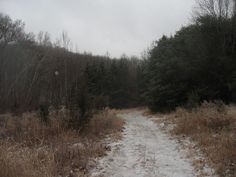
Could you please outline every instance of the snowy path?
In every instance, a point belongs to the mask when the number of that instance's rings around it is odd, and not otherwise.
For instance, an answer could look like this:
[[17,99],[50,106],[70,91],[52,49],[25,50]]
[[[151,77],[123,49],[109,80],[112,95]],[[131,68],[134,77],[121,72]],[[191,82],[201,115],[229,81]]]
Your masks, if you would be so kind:
[[118,142],[111,144],[111,150],[106,157],[99,160],[99,167],[93,172],[92,176],[97,177],[103,176],[106,177],[191,177],[196,176],[190,160],[186,159],[184,151],[179,151],[180,147],[175,141],[170,139],[169,135],[163,133],[157,125],[149,119],[142,115],[142,111],[136,111],[120,115],[125,119],[126,123],[124,132],[123,139]]

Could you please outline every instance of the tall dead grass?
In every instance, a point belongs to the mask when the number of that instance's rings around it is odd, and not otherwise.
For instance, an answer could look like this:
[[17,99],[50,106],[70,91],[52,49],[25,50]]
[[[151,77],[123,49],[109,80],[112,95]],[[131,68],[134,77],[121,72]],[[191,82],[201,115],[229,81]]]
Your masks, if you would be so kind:
[[230,107],[220,104],[214,103],[210,103],[204,102],[200,107],[190,111],[182,108],[178,108],[176,112],[171,114],[172,120],[174,120],[176,125],[172,132],[178,135],[183,135],[190,136],[199,146],[208,158],[209,162],[214,166],[220,176],[229,176],[236,177],[236,111],[236,107]]
[[39,118],[37,113],[26,113],[21,116],[14,116],[10,114],[1,115],[0,120],[0,177],[43,177],[85,176],[89,170],[95,166],[94,158],[104,155],[107,148],[102,140],[109,134],[114,134],[120,132],[124,123],[117,118],[115,114],[110,110],[106,110],[94,116],[83,131],[78,131],[71,129],[66,126],[66,122],[68,114],[64,112],[51,111],[48,124],[43,123]]
[[[124,121],[120,119],[116,118],[117,119],[111,119],[111,117],[116,117],[116,110],[109,110],[109,114],[108,116],[107,111],[101,112],[100,114],[96,114],[91,120],[85,130],[84,133],[87,137],[89,135],[103,137],[107,135],[108,134],[118,135],[119,137],[121,131],[123,127]],[[119,133],[116,133],[117,132]]]

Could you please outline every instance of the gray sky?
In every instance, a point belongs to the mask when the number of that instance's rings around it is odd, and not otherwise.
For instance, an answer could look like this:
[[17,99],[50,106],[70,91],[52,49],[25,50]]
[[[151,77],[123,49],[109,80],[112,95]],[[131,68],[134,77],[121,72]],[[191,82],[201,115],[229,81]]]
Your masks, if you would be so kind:
[[40,31],[46,31],[50,33],[53,39],[58,38],[63,31],[67,31],[75,49],[76,45],[80,52],[89,51],[95,54],[103,55],[108,51],[112,57],[118,57],[124,53],[129,56],[133,55],[140,56],[141,52],[146,49],[155,40],[159,38],[164,34],[168,35],[173,34],[182,26],[190,23],[192,10],[194,4],[194,0],[0,0],[0,11],[9,15],[14,19],[22,19],[26,24],[26,31],[37,33]]

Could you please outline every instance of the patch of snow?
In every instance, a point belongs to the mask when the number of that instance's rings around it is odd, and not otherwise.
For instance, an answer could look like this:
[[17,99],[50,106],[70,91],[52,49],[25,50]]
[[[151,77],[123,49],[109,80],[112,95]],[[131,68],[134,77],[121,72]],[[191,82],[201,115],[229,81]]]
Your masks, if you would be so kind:
[[97,169],[93,170],[91,177],[98,177],[102,176],[109,177],[178,177],[194,177],[198,175],[191,163],[191,160],[186,157],[186,151],[182,149],[178,143],[166,133],[164,133],[161,129],[162,126],[159,126],[155,123],[149,119],[142,115],[142,111],[134,111],[127,114],[120,115],[126,120],[125,129],[123,135],[123,139],[117,142],[110,144],[111,150],[106,156],[98,161],[98,165]]
[[[201,176],[210,177],[218,177],[218,176],[213,168],[212,168],[207,164],[204,156],[197,145],[187,137],[180,139],[180,142],[183,146],[184,148],[188,149],[188,150],[187,154],[190,155],[193,163],[195,162],[197,168],[196,168]],[[196,162],[199,162],[197,165]]]
[[166,127],[165,126],[165,123],[161,123],[160,126],[162,128]]

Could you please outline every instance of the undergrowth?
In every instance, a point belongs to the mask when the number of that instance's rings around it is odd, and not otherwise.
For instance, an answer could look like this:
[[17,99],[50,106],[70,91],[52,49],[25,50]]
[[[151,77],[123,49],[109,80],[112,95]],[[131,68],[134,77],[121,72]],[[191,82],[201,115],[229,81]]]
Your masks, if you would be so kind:
[[210,163],[214,166],[217,172],[221,176],[230,176],[234,177],[236,173],[236,111],[235,113],[236,108],[232,105],[231,107],[216,103],[212,103],[204,102],[200,107],[190,110],[179,108],[175,112],[170,115],[171,119],[174,120],[176,125],[172,132],[175,134],[188,136],[198,144],[201,149],[205,154]]
[[69,114],[65,111],[57,111],[55,110],[50,112],[49,117],[49,122],[45,124],[39,117],[38,113],[26,113],[20,116],[15,116],[11,114],[0,115],[0,177],[45,177],[86,176],[90,168],[95,167],[95,162],[93,159],[104,155],[107,148],[103,140],[108,134],[119,134],[124,122],[117,118],[114,112],[109,109],[94,115],[83,129],[77,130],[68,128],[67,123]]

